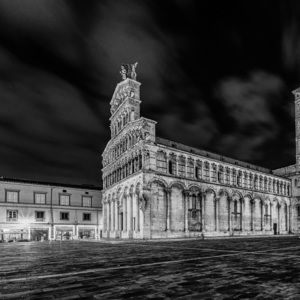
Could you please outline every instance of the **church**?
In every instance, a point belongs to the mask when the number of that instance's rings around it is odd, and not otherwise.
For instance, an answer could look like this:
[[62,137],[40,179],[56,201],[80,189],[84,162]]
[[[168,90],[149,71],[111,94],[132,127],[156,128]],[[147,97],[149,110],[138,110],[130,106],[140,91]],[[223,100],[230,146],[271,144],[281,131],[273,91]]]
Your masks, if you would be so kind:
[[[117,84],[110,103],[111,109],[110,125],[111,137],[102,155],[103,163],[103,237],[112,238],[137,239],[178,238],[220,236],[279,235],[293,233],[298,230],[298,213],[297,198],[291,194],[295,189],[292,185],[299,166],[294,171],[293,166],[276,170],[268,169],[172,141],[156,136],[156,121],[140,116],[140,83],[136,78],[136,64],[123,64],[121,68],[122,81]],[[300,122],[299,123],[299,147],[298,156],[300,157]],[[296,93],[300,107],[300,91]],[[300,158],[296,162],[300,163]]]

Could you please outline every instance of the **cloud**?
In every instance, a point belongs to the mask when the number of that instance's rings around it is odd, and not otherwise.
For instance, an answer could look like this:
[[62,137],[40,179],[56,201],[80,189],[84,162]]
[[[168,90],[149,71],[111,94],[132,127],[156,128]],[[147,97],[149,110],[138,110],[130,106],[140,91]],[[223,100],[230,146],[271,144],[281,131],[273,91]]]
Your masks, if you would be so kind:
[[224,107],[224,112],[228,117],[228,121],[234,123],[230,134],[220,136],[216,144],[217,148],[221,151],[228,153],[239,159],[250,161],[264,161],[268,144],[274,144],[274,140],[279,140],[280,128],[275,116],[275,110],[279,108],[281,104],[281,96],[286,87],[281,78],[273,74],[267,73],[263,71],[253,71],[244,79],[235,77],[223,79],[219,84],[216,90],[215,95],[222,103]]

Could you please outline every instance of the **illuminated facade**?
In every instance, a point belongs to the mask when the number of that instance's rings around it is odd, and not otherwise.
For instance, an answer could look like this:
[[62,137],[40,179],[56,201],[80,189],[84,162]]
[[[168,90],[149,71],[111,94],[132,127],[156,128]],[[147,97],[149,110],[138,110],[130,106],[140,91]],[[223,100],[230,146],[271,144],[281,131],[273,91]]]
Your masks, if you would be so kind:
[[271,170],[198,149],[157,137],[155,130],[156,122],[140,116],[140,83],[136,80],[135,65],[122,65],[122,81],[117,85],[111,101],[111,115],[110,120],[111,138],[103,153],[103,236],[113,238],[134,238],[138,239],[167,238],[209,236],[254,235],[288,234],[293,228],[294,212],[291,205],[291,180],[276,174]]
[[0,178],[0,241],[35,240],[33,241],[50,240],[87,239],[99,239],[102,228],[101,193],[100,189],[92,186],[61,185],[56,183],[38,182],[34,182],[27,180],[20,180],[5,178]]

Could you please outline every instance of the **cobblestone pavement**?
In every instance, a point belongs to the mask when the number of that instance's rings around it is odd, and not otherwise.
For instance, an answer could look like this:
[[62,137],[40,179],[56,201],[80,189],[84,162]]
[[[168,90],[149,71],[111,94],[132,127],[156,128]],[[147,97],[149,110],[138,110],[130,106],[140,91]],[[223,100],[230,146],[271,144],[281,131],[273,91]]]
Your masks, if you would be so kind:
[[14,243],[0,244],[0,299],[175,299],[300,299],[300,239],[296,237],[273,237],[269,238],[196,240],[164,241],[117,242],[95,242],[81,241]]

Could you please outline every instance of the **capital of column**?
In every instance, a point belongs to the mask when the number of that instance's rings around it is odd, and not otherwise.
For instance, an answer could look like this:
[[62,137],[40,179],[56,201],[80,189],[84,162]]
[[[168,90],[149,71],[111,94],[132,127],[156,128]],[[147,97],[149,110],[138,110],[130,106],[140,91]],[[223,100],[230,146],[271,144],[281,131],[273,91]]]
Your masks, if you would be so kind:
[[218,202],[220,199],[220,197],[214,197],[213,201],[216,202]]
[[173,189],[166,187],[165,189],[164,187],[164,191],[166,192],[166,194],[170,195],[172,190]]
[[183,192],[182,192],[185,197],[188,197],[190,195],[190,191],[188,190],[183,190]]

